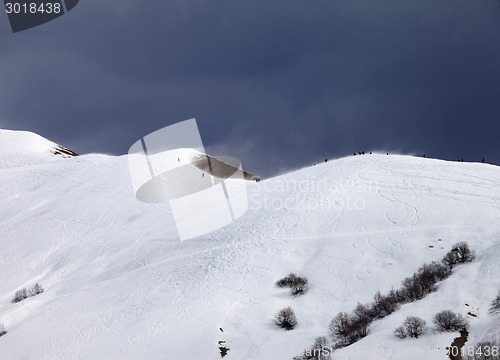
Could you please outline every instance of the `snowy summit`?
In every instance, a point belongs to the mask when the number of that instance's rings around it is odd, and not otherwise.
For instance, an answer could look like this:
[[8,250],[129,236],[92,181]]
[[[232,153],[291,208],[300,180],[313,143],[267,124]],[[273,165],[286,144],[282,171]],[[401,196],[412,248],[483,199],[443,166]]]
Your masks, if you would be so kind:
[[46,139],[39,135],[32,132],[7,130],[0,129],[0,161],[6,161],[12,164],[23,164],[32,163],[39,159],[50,158],[50,155],[60,155],[67,157],[77,156],[78,154],[55,143]]

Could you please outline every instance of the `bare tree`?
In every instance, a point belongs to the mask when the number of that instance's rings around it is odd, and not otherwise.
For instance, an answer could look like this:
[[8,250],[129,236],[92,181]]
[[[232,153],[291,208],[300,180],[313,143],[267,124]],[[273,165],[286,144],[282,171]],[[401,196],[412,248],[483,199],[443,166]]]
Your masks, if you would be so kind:
[[337,344],[342,346],[347,345],[351,330],[351,324],[349,316],[346,312],[339,312],[331,322],[329,326],[329,330],[333,341]]
[[300,277],[299,277],[292,283],[291,287],[290,285],[291,289],[290,291],[292,296],[299,296],[305,294],[308,290],[309,289],[308,280],[304,278]]
[[449,310],[445,310],[436,314],[433,319],[433,321],[439,331],[458,331],[462,330],[467,329],[468,325],[468,321],[461,315],[453,312]]
[[406,302],[411,302],[422,299],[426,295],[424,290],[419,281],[417,274],[415,274],[411,277],[405,278],[402,283],[402,288],[401,292]]
[[425,330],[426,326],[426,322],[423,319],[416,317],[411,316],[406,318],[403,325],[409,337],[417,338],[421,335],[422,335]]
[[331,322],[329,326],[330,334],[336,346],[340,347],[349,345],[368,335],[368,327],[372,319],[365,317],[351,316],[344,312],[340,312]]
[[460,241],[462,242],[457,243],[452,247],[451,251],[453,251],[457,253],[457,255],[459,263],[462,263],[471,262],[475,259],[475,255],[474,251],[470,249],[468,245],[465,241]]
[[353,311],[354,315],[355,316],[360,319],[364,319],[368,322],[369,322],[374,319],[372,317],[373,312],[371,310],[369,306],[364,305],[360,303],[359,302]]
[[443,257],[442,262],[445,265],[450,269],[454,267],[458,264],[458,258],[456,253],[451,251],[450,251]]
[[26,289],[24,287],[23,289],[17,290],[14,298],[12,301],[13,303],[17,303],[20,302],[28,297],[28,294]]
[[275,322],[278,326],[287,330],[291,330],[294,329],[297,324],[297,320],[295,314],[293,310],[289,305],[288,307],[281,309],[275,317]]
[[451,270],[447,267],[434,261],[429,264],[425,264],[419,268],[417,272],[418,280],[421,285],[424,289],[427,294],[435,290],[435,285],[437,282],[445,279],[451,275]]
[[30,296],[34,296],[39,294],[43,292],[44,290],[42,286],[38,283],[37,283],[30,289],[29,294]]
[[394,330],[394,334],[398,337],[403,338],[410,337],[417,338],[422,335],[425,330],[426,326],[426,322],[420,318],[411,316],[406,318],[402,326],[399,327]]
[[317,360],[326,360],[330,359],[330,349],[328,346],[328,340],[326,337],[322,336],[317,338],[316,337],[314,344],[312,348],[312,359]]
[[290,273],[290,274],[280,279],[276,282],[276,285],[279,287],[286,287],[290,286],[293,282],[296,277],[297,279],[297,277],[294,273]]
[[373,318],[382,318],[394,312],[399,306],[395,297],[391,295],[385,296],[380,293],[378,290],[374,297],[374,301],[373,305],[371,309]]
[[368,332],[368,327],[372,320],[368,318],[364,317],[360,317],[354,316],[351,319],[351,333],[349,338],[349,342],[353,343],[366,336],[367,336]]
[[44,290],[42,286],[38,283],[36,283],[33,287],[28,290],[25,288],[17,290],[14,298],[12,301],[13,303],[17,303],[29,297],[31,297],[39,294],[43,292]]
[[469,262],[472,262],[475,258],[475,254],[473,250],[471,250],[466,242],[462,241],[453,245],[452,249],[448,252],[442,260],[443,264],[444,264],[450,268],[452,268],[458,264]]
[[282,278],[277,281],[276,284],[279,287],[290,287],[292,296],[299,296],[305,294],[309,288],[308,281],[305,277],[301,277],[294,274],[295,273],[290,273],[289,275]]
[[395,336],[399,337],[399,338],[403,339],[407,337],[407,334],[405,330],[404,326],[398,326],[394,331]]

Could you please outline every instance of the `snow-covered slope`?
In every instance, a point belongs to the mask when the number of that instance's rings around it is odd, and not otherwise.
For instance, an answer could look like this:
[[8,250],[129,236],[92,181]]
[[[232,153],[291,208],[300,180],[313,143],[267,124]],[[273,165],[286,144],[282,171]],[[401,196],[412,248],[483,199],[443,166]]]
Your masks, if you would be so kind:
[[[333,357],[347,359],[446,359],[445,350],[457,333],[434,334],[431,328],[418,340],[400,340],[391,333],[409,315],[421,316],[430,325],[434,313],[447,308],[465,314],[472,309],[478,317],[469,317],[471,342],[500,331],[497,318],[487,314],[488,305],[500,288],[500,168],[486,164],[456,163],[394,155],[367,155],[340,159],[248,185],[250,210],[241,218],[227,227],[197,239],[179,242],[169,206],[138,203],[131,188],[127,156],[86,155],[73,158],[50,157],[43,161],[25,162],[26,166],[0,168],[0,320],[9,332],[0,338],[0,358],[8,360],[29,359],[219,359],[218,341],[225,341],[230,349],[226,359],[290,359],[312,344],[317,336],[326,335],[329,322],[340,311],[350,311],[358,302],[369,303],[377,290],[388,292],[425,262],[439,261],[455,242],[465,240],[477,253],[477,261],[457,267],[451,277],[440,284],[438,291],[417,302],[403,306],[396,313],[373,323],[369,336]],[[274,287],[275,281],[291,271],[308,277],[311,289],[303,296],[293,299],[286,290]],[[281,331],[272,323],[276,311],[290,304],[297,314],[298,326],[294,331]],[[11,302],[17,289],[31,286],[38,281],[46,291],[16,304]],[[2,159],[13,159],[18,151],[8,154],[12,146],[2,146]],[[415,350],[411,357],[403,351]]]
[[49,161],[56,155],[61,155],[65,157],[78,155],[72,151],[44,138],[36,133],[24,131],[17,131],[0,129],[0,167],[10,167],[25,166]]

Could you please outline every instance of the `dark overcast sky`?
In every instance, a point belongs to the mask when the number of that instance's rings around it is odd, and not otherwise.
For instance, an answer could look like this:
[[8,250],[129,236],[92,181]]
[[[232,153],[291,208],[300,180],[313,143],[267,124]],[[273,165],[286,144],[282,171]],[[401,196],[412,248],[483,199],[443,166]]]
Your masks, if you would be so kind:
[[0,15],[0,127],[34,131],[80,153],[97,152],[124,154],[135,141],[152,131],[195,116],[206,148],[214,154],[237,156],[252,172],[268,175],[361,150],[377,149],[451,159],[480,160],[484,155],[489,162],[500,163],[500,0],[257,0],[81,0],[78,6],[66,15],[34,29],[12,35],[6,14]]

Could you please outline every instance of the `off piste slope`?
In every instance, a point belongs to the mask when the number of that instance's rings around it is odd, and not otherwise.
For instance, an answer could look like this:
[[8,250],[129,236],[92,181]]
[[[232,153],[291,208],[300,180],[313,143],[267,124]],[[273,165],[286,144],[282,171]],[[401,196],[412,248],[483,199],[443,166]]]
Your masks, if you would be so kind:
[[[457,241],[466,241],[477,253],[477,261],[455,268],[454,274],[423,300],[402,306],[396,313],[372,324],[368,337],[334,355],[333,359],[446,359],[445,349],[458,334],[434,332],[431,327],[419,340],[399,340],[391,332],[409,315],[421,316],[430,326],[435,312],[448,309],[465,314],[471,311],[470,342],[498,333],[498,319],[487,314],[488,305],[500,288],[500,168],[486,164],[456,163],[405,156],[376,154],[340,159],[248,185],[249,209],[243,217],[224,228],[196,239],[179,242],[169,206],[137,202],[130,183],[127,156],[85,155],[73,158],[52,157],[20,167],[0,168],[0,320],[9,332],[0,338],[0,358],[9,360],[26,359],[220,359],[218,341],[225,341],[230,349],[225,359],[288,360],[304,351],[319,335],[328,335],[327,325],[339,311],[349,311],[359,302],[370,302],[377,289],[383,293],[396,286],[425,262],[438,261]],[[286,291],[273,286],[276,280],[292,271],[309,279],[310,292],[294,299]],[[288,305],[294,309],[299,323],[293,331],[279,330],[272,322],[277,311]],[[31,286],[38,281],[46,291],[16,304],[11,302],[17,289]]]

